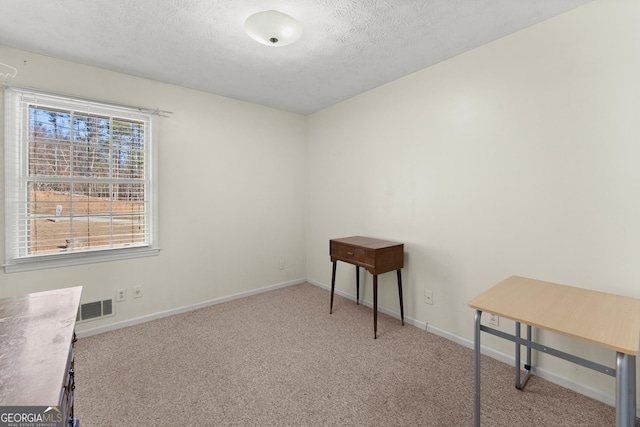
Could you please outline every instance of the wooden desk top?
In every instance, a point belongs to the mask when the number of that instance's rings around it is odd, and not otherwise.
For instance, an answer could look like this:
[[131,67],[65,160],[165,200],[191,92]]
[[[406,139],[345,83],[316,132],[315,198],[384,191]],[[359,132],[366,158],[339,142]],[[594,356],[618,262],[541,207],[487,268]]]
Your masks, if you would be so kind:
[[332,239],[330,240],[333,241],[359,247],[367,248],[375,250],[398,246],[403,246],[403,243],[393,242],[374,238],[358,236],[353,236],[349,237]]
[[65,369],[73,337],[76,318],[82,287],[73,287],[64,289],[35,293],[9,298],[0,298],[0,385],[0,406],[58,406],[61,390],[67,373]]
[[640,337],[640,299],[622,296],[520,277],[512,276],[496,285],[472,300],[468,304],[471,308],[492,313],[519,322],[599,345],[612,350],[635,356],[638,352]]

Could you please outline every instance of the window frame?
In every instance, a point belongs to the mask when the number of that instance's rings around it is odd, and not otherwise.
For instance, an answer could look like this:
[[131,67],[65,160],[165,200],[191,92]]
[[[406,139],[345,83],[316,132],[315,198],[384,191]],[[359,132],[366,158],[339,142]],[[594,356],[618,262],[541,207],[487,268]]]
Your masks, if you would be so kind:
[[[5,103],[4,119],[5,213],[5,262],[3,266],[6,273],[44,269],[120,260],[158,255],[159,251],[158,237],[157,154],[157,115],[151,110],[93,101],[75,97],[59,95],[32,89],[15,86],[6,86],[4,91]],[[148,229],[148,240],[145,245],[130,247],[116,247],[33,255],[20,255],[17,239],[26,238],[20,230],[19,223],[25,220],[26,206],[29,202],[26,194],[29,175],[29,104],[69,111],[90,111],[95,114],[122,119],[142,120],[145,124],[145,175],[142,181],[147,185],[146,193],[149,200],[145,214],[145,224]]]

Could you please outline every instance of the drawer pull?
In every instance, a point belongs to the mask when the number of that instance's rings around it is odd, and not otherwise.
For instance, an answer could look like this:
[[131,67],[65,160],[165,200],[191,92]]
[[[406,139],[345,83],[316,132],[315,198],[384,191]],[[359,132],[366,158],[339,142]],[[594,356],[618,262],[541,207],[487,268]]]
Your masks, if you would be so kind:
[[347,255],[352,256],[354,255],[354,252],[347,252]]

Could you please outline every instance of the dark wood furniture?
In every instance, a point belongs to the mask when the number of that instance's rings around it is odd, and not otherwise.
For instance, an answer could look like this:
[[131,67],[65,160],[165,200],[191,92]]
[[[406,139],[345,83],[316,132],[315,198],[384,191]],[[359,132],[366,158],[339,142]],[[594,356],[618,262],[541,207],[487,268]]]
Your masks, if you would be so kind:
[[0,299],[0,335],[2,339],[0,352],[0,407],[31,407],[50,420],[52,425],[76,426],[78,423],[74,416],[74,361],[75,325],[82,287],[73,287],[64,289],[28,294],[20,296]]
[[333,264],[331,290],[330,315],[333,305],[337,261],[345,262],[356,266],[356,303],[359,304],[359,268],[363,267],[373,275],[373,286],[374,296],[373,300],[374,322],[374,339],[377,338],[377,308],[378,286],[378,275],[395,270],[397,274],[397,279],[402,326],[404,323],[401,271],[404,264],[404,244],[367,237],[354,236],[330,240],[330,256]]

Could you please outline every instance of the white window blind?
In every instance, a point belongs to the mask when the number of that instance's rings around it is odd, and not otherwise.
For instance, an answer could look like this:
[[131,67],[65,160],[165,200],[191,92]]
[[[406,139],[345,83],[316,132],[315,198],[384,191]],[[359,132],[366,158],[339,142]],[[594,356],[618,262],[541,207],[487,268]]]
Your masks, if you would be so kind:
[[123,107],[43,93],[10,86],[5,92],[5,268],[8,272],[150,255],[157,251],[155,169],[152,131],[153,115],[134,108]]

